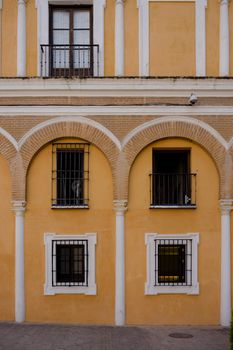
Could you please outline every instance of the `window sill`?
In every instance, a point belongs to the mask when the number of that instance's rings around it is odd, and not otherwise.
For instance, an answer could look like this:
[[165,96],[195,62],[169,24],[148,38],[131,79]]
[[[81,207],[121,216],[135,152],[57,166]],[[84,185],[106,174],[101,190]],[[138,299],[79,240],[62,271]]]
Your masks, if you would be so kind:
[[89,209],[89,206],[87,205],[71,206],[56,205],[52,205],[51,208],[52,209]]
[[86,286],[67,287],[69,286],[63,287],[54,287],[46,285],[44,285],[44,295],[48,295],[65,294],[77,294],[92,295],[96,295],[97,293],[96,283],[91,286],[85,287]]
[[147,284],[145,286],[145,295],[149,295],[168,294],[180,294],[195,295],[199,295],[199,283],[196,284],[191,286],[151,286]]
[[197,205],[150,205],[149,209],[196,209],[197,207]]

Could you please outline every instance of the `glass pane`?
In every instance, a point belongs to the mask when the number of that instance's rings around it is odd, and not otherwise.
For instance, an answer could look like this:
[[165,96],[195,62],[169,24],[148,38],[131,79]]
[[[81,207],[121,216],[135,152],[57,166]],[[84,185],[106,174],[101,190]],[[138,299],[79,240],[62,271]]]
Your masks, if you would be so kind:
[[91,54],[89,45],[90,43],[90,39],[89,35],[90,35],[89,31],[76,31],[78,30],[74,31],[74,44],[77,45],[88,45],[87,47],[79,46],[74,48],[73,61],[74,59],[74,68],[89,68],[90,66],[90,54]]
[[56,45],[63,45],[61,44],[69,45],[69,31],[67,30],[54,30],[53,33],[53,44]]
[[176,245],[170,244],[172,245],[158,245],[158,283],[185,283],[185,245]]
[[69,11],[64,11],[57,10],[53,11],[53,29],[69,29]]
[[77,45],[90,45],[90,31],[88,30],[75,30],[73,33],[74,37],[73,35],[74,44]]
[[74,14],[73,22],[74,22],[73,27],[74,29],[78,29],[85,28],[86,29],[90,27],[90,12],[88,11],[75,11]]
[[[69,63],[70,51],[68,46],[66,45],[69,45],[69,31],[65,31],[57,30],[53,32],[53,41],[54,45],[52,51],[53,49],[53,68],[69,68]],[[57,46],[55,45],[59,45],[59,46]],[[60,45],[64,45],[62,46],[60,46]]]

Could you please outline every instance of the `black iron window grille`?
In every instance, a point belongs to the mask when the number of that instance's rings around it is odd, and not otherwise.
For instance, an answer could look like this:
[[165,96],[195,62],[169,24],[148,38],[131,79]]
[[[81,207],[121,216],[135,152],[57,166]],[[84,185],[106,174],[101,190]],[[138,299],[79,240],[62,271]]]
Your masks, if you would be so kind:
[[190,172],[190,150],[174,149],[153,149],[152,160],[153,172],[150,176],[150,207],[157,206],[192,207],[196,207],[196,174]]
[[192,286],[192,239],[155,239],[155,286]]
[[196,207],[196,174],[192,173],[173,174],[171,173],[154,173],[149,175],[150,177],[150,206],[171,206],[192,207]]
[[76,207],[87,208],[89,203],[89,144],[85,143],[54,143],[52,147],[53,160],[52,175],[52,207]]
[[52,240],[52,286],[54,287],[69,286],[67,287],[80,286],[88,286],[88,240]]

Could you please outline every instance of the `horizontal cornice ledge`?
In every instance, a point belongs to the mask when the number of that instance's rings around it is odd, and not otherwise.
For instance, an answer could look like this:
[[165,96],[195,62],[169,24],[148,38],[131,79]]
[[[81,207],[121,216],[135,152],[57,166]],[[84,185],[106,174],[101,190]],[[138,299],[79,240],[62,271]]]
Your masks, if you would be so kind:
[[43,115],[50,116],[85,116],[112,115],[129,116],[127,115],[136,116],[146,115],[159,116],[171,116],[175,117],[196,116],[214,116],[212,117],[221,116],[233,116],[233,106],[165,106],[161,105],[157,106],[128,106],[124,105],[110,106],[66,106],[68,105],[60,106],[34,106],[25,105],[21,106],[0,106],[0,116],[27,116],[25,115],[37,116]]
[[199,78],[188,79],[182,78],[106,78],[83,79],[54,79],[32,78],[0,78],[0,97],[4,97],[38,96],[96,96],[94,97],[102,96],[106,97],[111,96],[125,96],[140,97],[144,96],[151,97],[188,97],[191,93],[195,93],[199,97],[233,97],[233,77],[231,78],[207,78],[203,79]]

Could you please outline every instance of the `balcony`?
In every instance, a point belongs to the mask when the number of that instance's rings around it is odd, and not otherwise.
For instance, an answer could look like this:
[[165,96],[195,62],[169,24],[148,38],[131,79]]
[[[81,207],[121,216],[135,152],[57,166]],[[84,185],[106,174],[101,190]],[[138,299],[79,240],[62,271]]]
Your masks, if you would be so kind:
[[77,77],[92,77],[99,76],[99,45],[41,45],[41,60],[40,64],[41,70],[40,77],[64,77],[68,78]]
[[150,208],[196,208],[196,174],[190,174],[184,173],[180,174],[176,173],[154,173],[149,175],[150,177]]

